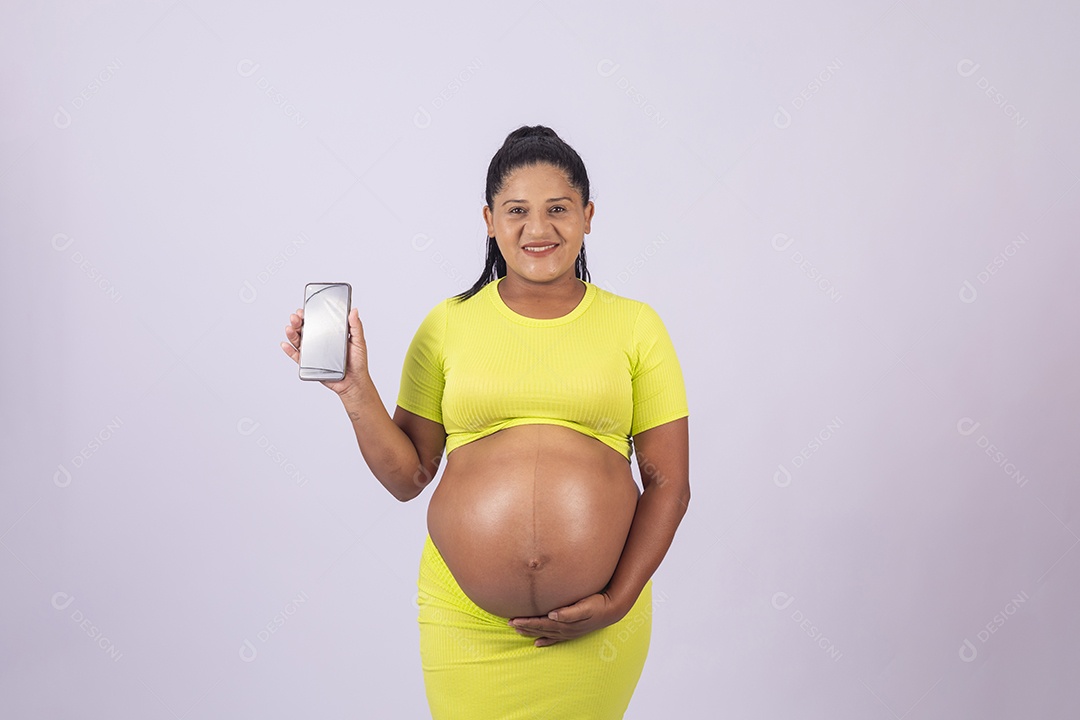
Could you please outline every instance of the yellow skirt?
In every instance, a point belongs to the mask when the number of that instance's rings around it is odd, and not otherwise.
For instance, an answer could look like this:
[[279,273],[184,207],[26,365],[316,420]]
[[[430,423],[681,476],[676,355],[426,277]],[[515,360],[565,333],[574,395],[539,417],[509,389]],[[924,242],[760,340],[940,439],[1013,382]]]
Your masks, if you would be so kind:
[[535,638],[521,635],[508,625],[509,618],[495,616],[476,605],[462,590],[428,534],[421,556],[417,596],[421,659],[426,693],[433,720],[523,720],[537,718],[558,718],[562,720],[615,720],[623,718],[644,666],[651,637],[652,615],[652,579],[648,581],[632,608],[619,622],[578,638],[543,647],[534,647]]

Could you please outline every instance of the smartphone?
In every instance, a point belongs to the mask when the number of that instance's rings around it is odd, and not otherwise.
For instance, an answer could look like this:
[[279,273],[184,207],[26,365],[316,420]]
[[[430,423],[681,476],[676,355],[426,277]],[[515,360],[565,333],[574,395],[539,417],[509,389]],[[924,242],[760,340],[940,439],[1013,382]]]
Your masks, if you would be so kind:
[[344,379],[348,345],[348,317],[351,307],[351,286],[347,283],[310,283],[305,286],[301,332],[299,374],[300,380],[339,381]]

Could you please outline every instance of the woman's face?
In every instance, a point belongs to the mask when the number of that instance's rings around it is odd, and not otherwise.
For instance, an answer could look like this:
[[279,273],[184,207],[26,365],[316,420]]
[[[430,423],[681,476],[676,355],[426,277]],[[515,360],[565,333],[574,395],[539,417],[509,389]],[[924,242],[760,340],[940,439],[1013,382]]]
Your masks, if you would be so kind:
[[[594,207],[591,201],[583,206],[581,195],[570,183],[562,170],[548,163],[517,168],[508,176],[501,191],[493,199],[494,208],[482,207],[489,237],[494,237],[507,265],[507,275],[513,273],[528,281],[544,283],[575,277],[575,266],[585,235],[589,233]],[[537,254],[527,247],[553,246]]]

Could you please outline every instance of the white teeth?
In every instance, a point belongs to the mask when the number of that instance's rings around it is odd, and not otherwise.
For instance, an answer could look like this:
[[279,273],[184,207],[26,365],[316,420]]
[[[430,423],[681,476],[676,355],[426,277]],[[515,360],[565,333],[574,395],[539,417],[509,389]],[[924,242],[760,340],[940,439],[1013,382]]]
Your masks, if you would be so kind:
[[548,245],[550,246],[538,247],[525,247],[524,249],[529,252],[541,252],[556,246],[554,245]]

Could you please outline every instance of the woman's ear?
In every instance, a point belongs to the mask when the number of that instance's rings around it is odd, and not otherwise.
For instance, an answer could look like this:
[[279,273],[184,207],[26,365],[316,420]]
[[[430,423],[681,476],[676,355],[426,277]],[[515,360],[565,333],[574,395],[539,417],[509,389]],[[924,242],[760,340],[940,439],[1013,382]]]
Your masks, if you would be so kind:
[[493,219],[490,208],[485,204],[482,209],[482,215],[486,225],[488,237],[495,237],[495,231],[493,223]]
[[586,205],[584,211],[584,233],[589,235],[591,228],[591,220],[593,216],[595,208],[593,202],[590,200]]

